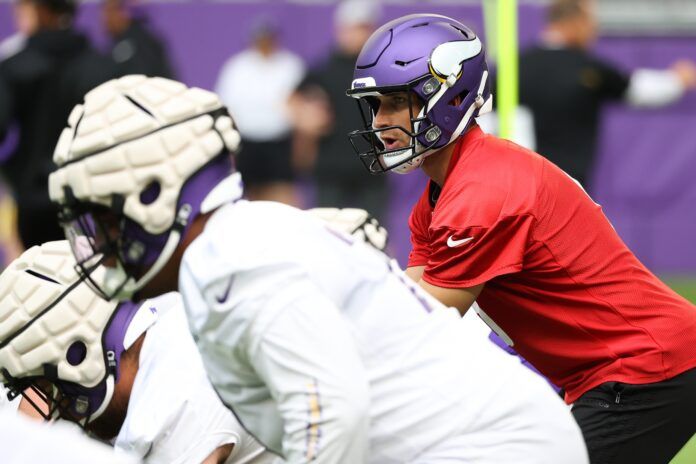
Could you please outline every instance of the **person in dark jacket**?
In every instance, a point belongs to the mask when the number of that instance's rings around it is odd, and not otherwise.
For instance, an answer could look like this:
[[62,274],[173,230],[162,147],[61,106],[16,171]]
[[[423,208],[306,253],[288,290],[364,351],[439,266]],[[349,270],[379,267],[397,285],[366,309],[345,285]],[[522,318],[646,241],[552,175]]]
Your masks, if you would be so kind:
[[141,12],[129,0],[104,0],[102,7],[102,19],[105,30],[112,39],[110,54],[112,59],[116,66],[118,77],[130,74],[143,74],[154,77],[176,78],[168,54],[167,49],[163,41],[150,30],[145,15]]
[[0,143],[14,126],[19,132],[18,139],[8,158],[0,168],[4,178],[8,181],[18,206],[18,231],[24,246],[28,247],[52,240],[61,239],[64,235],[57,225],[56,211],[48,198],[47,176],[54,168],[52,157],[55,146],[73,106],[81,102],[85,93],[114,76],[110,62],[92,49],[86,37],[71,28],[76,9],[75,0],[19,0],[26,7],[35,9],[35,29],[27,32],[26,40],[20,49],[0,62]]
[[670,104],[680,99],[685,92],[696,88],[696,67],[693,61],[682,58],[666,69],[638,69],[627,72],[597,56],[591,49],[597,38],[598,31],[596,14],[597,2],[593,0],[552,0],[547,11],[547,24],[543,31],[540,43],[522,51],[519,60],[519,86],[520,104],[526,106],[533,114],[536,145],[536,151],[549,159],[585,186],[590,184],[599,134],[601,110],[604,104],[610,102],[623,102],[638,108],[656,108]]
[[[345,89],[349,87],[354,63],[364,43],[374,30],[381,13],[380,3],[373,0],[351,0],[339,3],[334,16],[336,39],[336,46],[326,61],[308,74],[300,85],[291,104],[295,107],[295,126],[300,133],[319,134],[318,149],[312,168],[317,190],[317,205],[323,207],[348,207],[365,209],[381,221],[386,221],[386,208],[388,200],[387,176],[365,176],[365,169],[354,161],[353,151],[346,134],[360,122],[355,103],[346,97]],[[328,115],[318,117],[326,110]]]

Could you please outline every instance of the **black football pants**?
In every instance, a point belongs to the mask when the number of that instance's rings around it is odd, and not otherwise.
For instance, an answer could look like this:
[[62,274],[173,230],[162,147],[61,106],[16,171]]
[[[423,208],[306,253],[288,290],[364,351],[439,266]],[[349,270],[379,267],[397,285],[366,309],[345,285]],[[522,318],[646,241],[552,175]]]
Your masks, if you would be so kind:
[[696,369],[692,369],[665,381],[642,385],[635,385],[616,382],[607,382],[585,393],[574,403],[572,411],[582,431],[588,448],[591,464],[667,464],[696,432]]

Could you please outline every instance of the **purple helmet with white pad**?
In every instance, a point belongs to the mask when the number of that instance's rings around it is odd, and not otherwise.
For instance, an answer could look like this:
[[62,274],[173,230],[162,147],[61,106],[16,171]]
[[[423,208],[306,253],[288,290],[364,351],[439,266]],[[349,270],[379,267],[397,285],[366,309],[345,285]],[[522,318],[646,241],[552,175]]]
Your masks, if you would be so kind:
[[[473,119],[490,110],[492,103],[485,55],[481,41],[469,28],[454,19],[434,14],[415,14],[394,20],[380,27],[365,44],[357,60],[352,85],[346,94],[357,99],[365,127],[349,134],[351,143],[369,171],[375,173],[391,170],[400,173],[410,172],[421,165],[425,157],[453,142],[470,127]],[[415,97],[423,107],[418,114],[411,113],[411,127],[375,127],[374,122],[379,106],[378,96],[395,92],[407,92],[410,99]],[[399,129],[411,137],[411,145],[388,150],[379,136],[383,131]]]
[[[54,160],[59,169],[49,176],[49,194],[60,209],[60,218],[81,272],[105,298],[129,299],[155,277],[169,260],[197,216],[240,198],[242,194],[241,176],[235,170],[232,155],[239,149],[240,137],[229,114],[215,94],[171,80],[131,75],[102,84],[85,95],[84,103],[75,107],[55,149]],[[101,286],[89,277],[91,269],[100,262],[110,263]]]
[[[44,415],[42,408],[27,397],[28,401],[48,420],[59,416],[73,420],[84,426],[100,416],[108,406],[120,377],[119,368],[122,355],[157,319],[157,314],[147,303],[140,305],[129,302],[106,301],[97,295],[76,272],[74,259],[68,241],[46,243],[27,250],[0,275],[0,375],[0,380],[8,389],[12,398],[31,389],[49,405],[48,414]],[[91,275],[98,280],[104,273],[101,267]]]

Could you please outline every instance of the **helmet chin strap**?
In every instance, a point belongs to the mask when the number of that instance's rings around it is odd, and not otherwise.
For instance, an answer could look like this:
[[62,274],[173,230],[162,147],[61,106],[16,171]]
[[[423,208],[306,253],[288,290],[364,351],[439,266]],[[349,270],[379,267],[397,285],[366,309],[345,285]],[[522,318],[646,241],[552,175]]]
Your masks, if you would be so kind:
[[[141,278],[137,281],[126,273],[119,261],[117,268],[107,268],[104,281],[104,285],[107,295],[113,294],[120,299],[129,299],[137,292],[143,288],[158,274],[171,258],[180,242],[182,233],[191,218],[191,207],[187,204],[183,204],[178,212],[174,223],[179,225],[173,228],[162,251],[155,262]],[[235,172],[216,185],[202,201],[200,210],[202,214],[210,212],[225,204],[236,201],[242,197],[243,193],[241,173]]]
[[488,76],[488,71],[484,71],[481,79],[476,98],[463,117],[447,144],[448,145],[458,138],[467,126],[475,111],[481,108],[485,108],[487,102],[483,99],[482,95]]
[[98,409],[91,415],[80,420],[80,425],[85,426],[100,417],[104,412],[108,406],[112,399],[115,388],[114,376],[110,373],[106,379],[106,390],[103,401]]
[[108,267],[105,272],[104,285],[106,295],[112,295],[119,299],[130,299],[135,293],[143,288],[159,273],[169,260],[174,253],[181,239],[181,234],[188,222],[191,212],[191,207],[187,204],[183,204],[179,210],[175,223],[179,226],[171,228],[166,244],[157,259],[144,275],[137,281],[132,277],[128,275],[120,262],[113,268]]
[[143,277],[136,281],[133,277],[129,276],[119,261],[116,268],[107,268],[105,273],[104,284],[106,295],[113,295],[119,299],[129,299],[146,285],[159,273],[169,260],[178,246],[181,236],[181,231],[174,229],[170,233],[166,243],[162,251],[156,260]]
[[[409,148],[397,152],[391,153],[388,155],[381,155],[381,162],[388,168],[390,168],[389,164],[398,165],[392,169],[395,172],[401,174],[405,174],[419,168],[423,161],[423,157],[419,156],[413,157],[415,153],[415,148]],[[398,163],[404,160],[408,160],[399,165]],[[390,159],[390,163],[386,163],[386,159]]]
[[[105,386],[106,390],[102,401],[98,409],[94,413],[79,420],[77,423],[83,428],[101,416],[107,408],[111,401],[115,390],[115,383],[113,374],[109,374],[105,380]],[[55,407],[50,414],[50,420],[53,421],[60,419],[60,408]],[[55,397],[55,391],[58,387],[53,386]]]
[[[124,336],[123,343],[124,350],[131,348],[139,336],[146,332],[157,320],[157,313],[150,312],[150,306],[146,300],[144,303],[140,304],[129,324]],[[113,397],[115,390],[115,378],[114,374],[108,374],[105,380],[105,392],[103,400],[98,409],[90,415],[80,420],[79,424],[84,427],[101,416],[107,408]]]

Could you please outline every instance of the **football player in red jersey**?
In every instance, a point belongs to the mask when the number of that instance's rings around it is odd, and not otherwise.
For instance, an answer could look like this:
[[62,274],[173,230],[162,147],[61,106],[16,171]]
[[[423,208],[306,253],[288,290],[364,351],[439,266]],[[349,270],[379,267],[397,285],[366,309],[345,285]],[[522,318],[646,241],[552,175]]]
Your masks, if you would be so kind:
[[592,201],[579,184],[542,156],[507,141],[483,133],[474,120],[492,107],[489,80],[482,43],[470,29],[453,19],[436,15],[411,15],[391,21],[376,31],[364,47],[358,59],[349,96],[357,98],[366,127],[349,135],[363,163],[372,173],[394,171],[404,174],[420,167],[431,181],[413,210],[409,222],[412,244],[407,273],[433,295],[464,313],[476,299],[482,309],[480,315],[499,335],[564,391],[585,436],[592,463],[667,463],[696,432],[696,308],[672,291],[644,267],[621,240],[597,204]]

